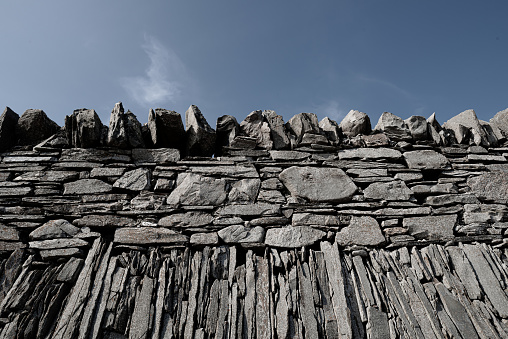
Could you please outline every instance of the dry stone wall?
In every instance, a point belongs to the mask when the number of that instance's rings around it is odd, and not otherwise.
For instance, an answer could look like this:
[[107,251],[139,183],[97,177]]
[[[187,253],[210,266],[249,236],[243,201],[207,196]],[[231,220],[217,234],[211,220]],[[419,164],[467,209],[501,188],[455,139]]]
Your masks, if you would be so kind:
[[60,129],[40,110],[30,110],[21,117],[7,108],[0,118],[0,223],[0,338],[377,338],[508,338],[508,255],[506,245],[508,222],[508,148],[505,144],[507,110],[497,114],[490,123],[479,121],[473,111],[465,111],[440,127],[435,118],[412,117],[406,121],[384,112],[372,133],[368,115],[352,110],[340,124],[308,113],[298,114],[286,123],[273,111],[254,111],[240,125],[233,116],[220,117],[214,131],[195,105],[186,112],[186,129],[177,113],[161,109],[151,110],[145,127],[119,103],[113,110],[109,128],[103,126],[94,110],[76,110]]

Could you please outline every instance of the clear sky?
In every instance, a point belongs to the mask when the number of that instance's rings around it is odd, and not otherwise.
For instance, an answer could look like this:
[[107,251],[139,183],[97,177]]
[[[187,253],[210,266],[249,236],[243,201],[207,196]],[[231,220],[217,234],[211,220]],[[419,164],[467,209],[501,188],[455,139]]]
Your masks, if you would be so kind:
[[474,108],[480,119],[488,120],[497,112],[508,107],[508,1],[443,1],[383,0],[285,1],[209,0],[205,1],[135,0],[1,0],[0,5],[0,106],[9,106],[20,115],[28,108],[42,108],[58,125],[63,125],[65,116],[78,108],[94,108],[106,125],[115,102],[122,101],[125,108],[134,112],[142,123],[147,122],[149,108],[162,107],[184,114],[189,105],[196,104],[214,129],[217,117],[228,113],[241,121],[252,111],[258,109],[273,109],[287,120],[297,113],[314,112],[321,119],[327,116],[339,122],[351,108],[368,113],[374,126],[381,112],[388,111],[404,118],[414,115],[430,116],[435,111],[440,124],[466,109]]

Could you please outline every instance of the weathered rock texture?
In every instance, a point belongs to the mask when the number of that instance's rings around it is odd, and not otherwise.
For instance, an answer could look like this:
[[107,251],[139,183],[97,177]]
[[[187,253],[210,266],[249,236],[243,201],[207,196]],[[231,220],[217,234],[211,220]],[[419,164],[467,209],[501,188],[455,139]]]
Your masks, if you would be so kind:
[[[129,143],[133,132],[118,105],[108,134],[94,129],[101,125],[92,110],[78,110],[66,120],[65,143],[31,147],[19,145],[0,154],[0,338],[407,338],[508,338],[508,204],[508,147],[489,137],[488,125],[461,123],[456,131],[447,131],[432,118],[413,117],[405,121],[386,114],[374,135],[348,135],[343,127],[326,120],[319,124],[313,114],[300,114],[286,124],[272,111],[255,111],[239,126],[235,119],[224,117],[217,123],[217,139],[223,156],[212,158],[187,148],[190,139],[197,146],[213,134],[192,106],[194,132],[185,132],[179,115],[152,109],[148,131],[156,148],[143,148]],[[168,140],[166,133],[174,127],[182,140]],[[468,144],[452,144],[460,131]],[[102,143],[100,148],[84,148],[87,143]],[[107,147],[107,140],[122,143],[117,147]],[[470,111],[461,118],[470,121],[474,116]],[[60,149],[57,145],[78,146],[82,148]],[[194,154],[184,158],[178,149]]]

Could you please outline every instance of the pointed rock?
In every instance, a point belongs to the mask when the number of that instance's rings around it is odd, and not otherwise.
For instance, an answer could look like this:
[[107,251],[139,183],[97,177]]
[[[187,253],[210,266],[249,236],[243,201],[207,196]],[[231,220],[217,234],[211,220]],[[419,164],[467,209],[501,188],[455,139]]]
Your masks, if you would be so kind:
[[269,124],[264,120],[263,114],[261,110],[251,112],[241,123],[240,126],[242,132],[248,136],[256,139],[256,146],[259,148],[270,150],[273,148],[273,142],[271,138],[271,133]]
[[496,128],[500,130],[505,139],[508,138],[508,108],[499,112],[491,119],[490,120],[490,125],[494,128]]
[[370,119],[367,114],[364,113],[357,110],[351,110],[341,122],[339,126],[343,134],[351,138],[356,136],[360,134],[366,135],[370,134],[371,130],[371,124]]
[[16,145],[17,138],[16,137],[16,127],[19,119],[19,115],[13,111],[7,106],[4,111],[0,117],[0,152],[7,150]]
[[292,117],[286,124],[286,128],[296,137],[297,143],[300,143],[306,133],[313,134],[323,134],[319,127],[319,123],[316,114],[312,113],[301,113]]
[[470,109],[463,112],[452,118],[443,124],[443,127],[450,130],[454,133],[458,143],[472,143],[476,145],[489,146],[489,143],[487,139],[487,134],[481,125],[478,119],[474,110]]
[[74,236],[79,233],[80,229],[72,224],[66,220],[62,219],[52,220],[47,222],[30,233],[29,236],[30,240],[40,240],[60,238],[69,238]]
[[122,103],[120,102],[115,104],[115,106],[111,114],[107,140],[107,144],[109,147],[124,148],[140,148],[145,147],[141,130],[141,125],[134,114],[131,112],[124,113],[124,109]]
[[428,133],[427,122],[425,118],[421,116],[412,116],[404,121],[409,129],[411,135],[414,140],[426,140],[428,136]]
[[480,124],[483,128],[485,131],[487,135],[487,141],[492,145],[497,145],[501,142],[505,141],[506,139],[501,131],[498,127],[491,124],[485,121],[481,120],[479,120]]
[[45,112],[39,109],[30,109],[25,111],[18,121],[16,128],[16,133],[18,140],[18,145],[34,145],[56,133],[60,128],[55,122],[48,118]]
[[103,125],[95,110],[91,109],[78,109],[74,110],[73,114],[65,117],[65,129],[68,142],[71,147],[82,148],[93,148],[101,146],[102,129]]
[[272,110],[263,110],[262,114],[264,118],[270,127],[270,131],[271,139],[273,142],[273,149],[280,150],[289,149],[291,145],[290,139],[287,135],[285,128],[284,122],[282,116],[278,115]]
[[186,154],[192,156],[202,156],[211,157],[214,153],[215,149],[216,133],[209,125],[197,106],[191,105],[186,112],[186,127],[187,143]]
[[236,118],[230,115],[223,115],[217,119],[216,130],[216,146],[215,155],[218,156],[222,155],[222,148],[226,147],[231,145],[236,136],[240,135],[240,126],[237,121]]
[[380,117],[376,126],[375,127],[374,132],[384,132],[390,138],[396,140],[406,140],[410,139],[410,132],[405,123],[401,118],[393,114],[388,112],[384,112]]
[[340,129],[339,126],[336,121],[332,120],[327,117],[326,117],[319,122],[319,127],[323,130],[331,144],[336,145],[340,144],[340,139],[342,134]]
[[148,120],[148,127],[150,131],[152,141],[155,148],[176,148],[181,151],[185,150],[185,143],[186,137],[182,119],[179,113],[160,108],[150,109]]

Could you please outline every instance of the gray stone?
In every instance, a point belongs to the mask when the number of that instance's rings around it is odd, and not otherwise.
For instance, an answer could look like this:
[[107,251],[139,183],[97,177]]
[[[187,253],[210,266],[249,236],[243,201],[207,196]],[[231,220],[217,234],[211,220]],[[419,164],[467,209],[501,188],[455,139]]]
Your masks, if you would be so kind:
[[15,227],[11,227],[0,224],[0,241],[18,241],[20,240],[19,236],[19,232]]
[[59,239],[54,239],[38,241],[29,241],[29,247],[35,249],[44,250],[48,250],[62,248],[85,247],[89,245],[87,241],[81,239],[75,238],[63,238]]
[[271,134],[270,127],[268,122],[264,121],[264,117],[261,110],[251,112],[241,123],[240,126],[241,131],[246,135],[252,138],[256,138],[256,146],[264,149],[271,150],[273,147],[273,142],[271,139]]
[[468,296],[471,300],[477,299],[478,300],[481,298],[482,292],[473,269],[470,263],[467,259],[464,252],[461,248],[454,246],[450,246],[446,248],[446,249],[453,265],[454,270],[463,284],[466,289]]
[[106,142],[109,147],[122,148],[135,148],[144,147],[144,143],[141,130],[141,125],[133,113],[129,111],[125,114],[122,102],[117,102],[111,113],[107,138]]
[[230,146],[235,138],[240,135],[240,126],[237,121],[236,118],[230,115],[223,115],[217,119],[216,130],[216,148],[215,152],[216,156],[222,156],[222,148]]
[[352,216],[349,226],[342,229],[336,235],[336,242],[341,246],[357,245],[364,246],[375,246],[383,243],[385,240],[378,222],[374,218],[367,216]]
[[368,306],[367,309],[367,314],[368,322],[366,327],[368,338],[373,339],[385,339],[390,337],[390,332],[388,320],[388,317],[386,313],[376,308]]
[[263,227],[258,226],[253,228],[249,228],[242,225],[232,225],[222,229],[218,231],[218,236],[226,243],[260,243],[264,241],[265,235],[265,231]]
[[369,185],[364,191],[364,195],[366,199],[379,200],[395,201],[400,200],[404,201],[410,199],[412,192],[406,185],[403,181],[398,180],[390,182],[375,182]]
[[190,212],[174,214],[161,218],[158,223],[158,226],[169,227],[200,227],[204,226],[211,225],[214,218],[211,214],[205,212],[199,211],[188,211]]
[[102,134],[103,124],[94,109],[78,109],[74,110],[73,114],[65,117],[65,130],[70,147],[83,148],[92,148],[101,146],[102,140]]
[[298,146],[324,145],[329,145],[328,140],[325,135],[318,134],[314,133],[304,133],[304,134]]
[[122,175],[113,185],[114,188],[118,188],[133,191],[140,191],[145,190],[150,188],[151,184],[151,171],[146,168],[139,168],[134,170],[129,171]]
[[504,203],[508,202],[508,173],[504,172],[492,172],[488,173],[485,173],[481,175],[468,178],[467,184],[471,189],[472,193],[481,200],[493,201],[499,203]]
[[322,132],[319,127],[319,123],[316,114],[312,113],[301,113],[294,116],[286,123],[286,127],[288,131],[293,134],[296,138],[297,143],[300,143],[305,133],[317,134],[321,134]]
[[280,215],[280,206],[278,205],[267,203],[253,203],[255,204],[235,205],[228,205],[219,208],[216,212],[218,216],[261,216]]
[[341,169],[335,168],[299,167],[293,166],[280,173],[279,178],[293,196],[307,199],[312,202],[343,202],[350,201],[352,197],[357,190],[356,186],[353,182]]
[[143,163],[157,163],[157,165],[171,164],[176,162],[180,160],[180,153],[178,149],[170,148],[146,149],[136,148],[132,150],[132,157],[134,162]]
[[340,226],[341,222],[339,217],[335,215],[325,214],[303,213],[294,213],[292,217],[292,226],[312,226],[310,225],[318,226],[336,226],[334,227]]
[[113,215],[86,215],[79,219],[74,220],[74,224],[80,227],[113,227],[117,228],[122,227],[131,227],[136,225],[136,220],[126,217],[119,216]]
[[58,219],[56,220],[52,220],[47,222],[30,233],[29,236],[30,240],[41,240],[59,238],[69,238],[74,236],[79,233],[80,229],[72,224],[66,220],[62,219]]
[[185,149],[186,139],[186,135],[182,119],[179,113],[160,108],[150,109],[148,120],[148,127],[150,131],[152,141],[155,148],[175,148],[181,151]]
[[[108,177],[119,177],[125,172],[126,168],[122,167],[103,167],[99,168],[93,168],[91,172],[90,173],[90,177],[93,178],[98,178],[103,177],[101,178]],[[79,173],[74,172],[77,174]]]
[[18,139],[17,145],[34,145],[56,133],[60,128],[55,122],[48,118],[45,112],[39,109],[29,109],[24,112],[17,122],[16,131],[16,135]]
[[371,130],[371,124],[370,119],[366,113],[360,112],[356,110],[351,110],[344,118],[341,122],[339,126],[343,134],[349,137],[354,137],[360,134],[366,135],[370,134]]
[[172,179],[160,178],[158,179],[157,180],[154,189],[154,191],[167,192],[169,192],[175,187],[176,181]]
[[[230,146],[231,148],[243,150],[246,154],[249,154],[253,152],[257,145],[257,139],[253,137],[249,137],[240,135],[238,135],[232,141]],[[246,155],[244,156],[248,156],[250,155]],[[243,151],[238,151],[241,152]]]
[[397,179],[401,180],[405,182],[410,182],[419,181],[423,179],[423,177],[422,173],[416,172],[400,172],[395,175],[395,179]]
[[[489,146],[489,143],[487,139],[487,134],[481,125],[474,111],[475,110],[467,110],[463,112],[452,118],[443,124],[443,128],[453,131],[458,143],[468,143],[470,138],[472,143],[476,145],[480,145]],[[468,138],[469,134],[471,136]]]
[[438,216],[431,216],[419,217],[403,218],[403,226],[409,229],[409,234],[418,239],[437,240],[450,240],[453,236],[453,230],[457,221],[457,215],[442,215]]
[[272,110],[263,110],[262,114],[270,129],[270,133],[271,139],[273,143],[273,149],[278,150],[290,149],[291,144],[289,138],[286,133],[284,122],[282,116],[278,115]]
[[442,169],[446,168],[449,164],[449,162],[445,156],[432,150],[416,150],[418,151],[405,152],[403,155],[410,169],[428,169],[433,170],[438,169]]
[[449,194],[434,196],[430,196],[425,199],[425,204],[433,206],[442,206],[456,204],[478,204],[479,202],[475,195],[468,193],[464,194]]
[[190,244],[194,245],[207,246],[211,246],[219,244],[219,240],[217,232],[212,232],[210,233],[193,233],[190,238]]
[[365,169],[349,168],[351,169],[347,169],[346,173],[355,177],[387,177],[388,173],[387,169]]
[[496,204],[464,204],[464,210],[463,219],[465,224],[476,223],[491,223],[500,222],[506,219],[506,216],[508,212],[508,208],[506,205]]
[[265,244],[269,246],[288,248],[295,248],[312,245],[326,236],[326,233],[320,230],[307,226],[286,226],[288,227],[276,228],[269,228],[266,233]]
[[390,138],[397,140],[406,140],[411,138],[411,134],[404,121],[399,117],[393,114],[388,112],[384,112],[380,117],[377,124],[374,129],[374,132],[382,132],[386,134]]
[[[508,108],[499,112],[491,119],[490,120],[490,125],[494,128],[498,129],[502,134],[502,136],[506,139],[508,136]],[[498,137],[499,140],[503,139]]]
[[255,167],[251,164],[240,165],[232,166],[221,166],[219,161],[213,166],[194,166],[189,170],[194,173],[198,173],[204,175],[221,177],[244,178],[259,178],[259,175]]
[[167,200],[167,205],[195,205],[199,206],[204,205],[211,205],[216,206],[222,204],[225,200],[227,196],[226,189],[226,181],[223,179],[218,179],[199,175],[199,174],[190,173],[188,174],[179,174],[178,179],[179,184],[170,194]]
[[338,145],[340,143],[340,139],[342,135],[340,128],[336,121],[332,120],[327,117],[325,117],[319,122],[319,126],[321,130],[325,133],[327,138],[330,143],[334,145]]
[[74,282],[76,279],[82,266],[83,266],[84,260],[79,258],[73,258],[75,257],[71,258],[70,258],[62,268],[56,277],[57,281],[62,282]]
[[54,171],[48,170],[46,171],[39,171],[27,172],[15,178],[14,181],[34,181],[55,182],[59,182],[59,183],[71,180],[79,179],[79,173],[74,171]]
[[361,136],[361,140],[365,145],[365,147],[385,147],[390,145],[390,141],[388,137],[385,133],[375,133],[377,134],[369,135],[363,135]]
[[242,179],[237,181],[231,185],[231,189],[228,195],[228,201],[232,203],[254,203],[258,194],[261,183],[260,179]]
[[408,128],[411,135],[414,140],[426,140],[428,136],[428,133],[427,122],[425,118],[421,116],[411,116],[411,117],[407,119],[404,121]]
[[396,160],[400,159],[402,157],[402,153],[396,150],[388,148],[357,148],[355,149],[348,149],[339,151],[338,155],[340,160],[364,159],[367,160],[377,160],[381,159]]
[[282,160],[283,161],[301,161],[305,159],[307,159],[311,157],[311,153],[306,152],[294,151],[270,151],[270,156],[273,160],[278,161]]
[[257,197],[257,201],[262,202],[267,202],[277,204],[282,204],[286,203],[286,199],[283,194],[279,191],[275,190],[260,190],[258,195]]
[[66,149],[62,150],[62,155],[59,160],[64,163],[65,167],[79,167],[80,163],[75,166],[72,162],[84,162],[81,164],[82,168],[93,167],[98,167],[102,165],[97,164],[93,164],[93,162],[99,163],[118,162],[130,162],[131,160],[130,156],[126,155],[129,151],[112,150],[92,149],[85,149],[73,148],[71,149]]
[[411,189],[414,193],[416,195],[420,195],[441,194],[447,194],[451,193],[454,194],[458,193],[458,189],[456,185],[452,183],[443,183],[445,184],[427,185],[416,185],[411,187]]
[[161,244],[176,244],[187,243],[189,239],[188,237],[175,231],[157,227],[139,227],[135,228],[127,227],[125,228],[116,228],[114,236],[114,242],[116,243],[138,245]]
[[66,195],[92,194],[101,193],[107,193],[112,191],[112,185],[109,184],[97,179],[82,179],[73,182],[65,183],[64,186],[64,190],[63,194]]
[[7,106],[0,117],[0,152],[7,150],[16,145],[17,140],[16,133],[16,127],[19,119],[19,115],[13,111]]
[[32,188],[30,187],[25,187],[17,185],[16,186],[12,185],[13,186],[1,187],[0,188],[0,196],[5,197],[11,197],[24,196],[28,195],[32,192]]
[[191,105],[186,112],[186,134],[187,138],[186,151],[186,155],[197,156],[203,156],[210,157],[214,154],[215,148],[216,135],[215,130],[211,128],[197,106]]

